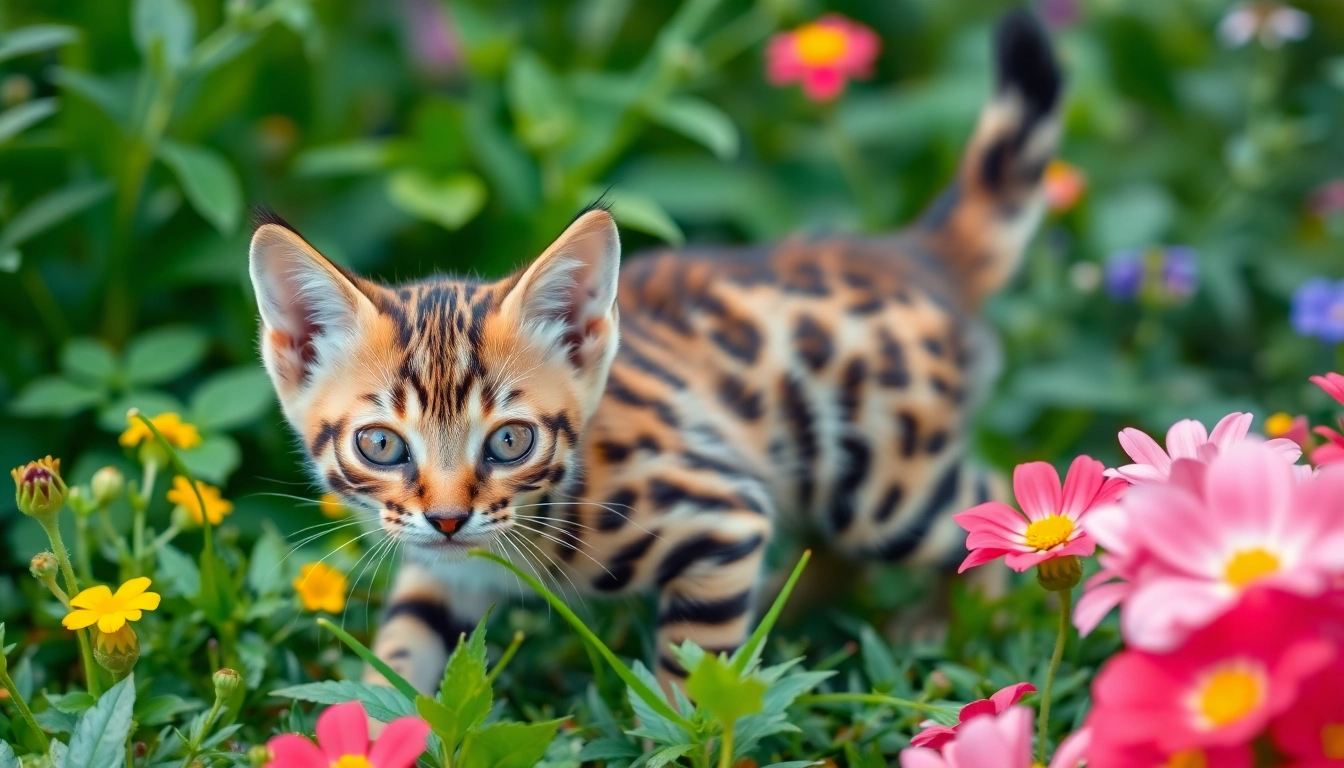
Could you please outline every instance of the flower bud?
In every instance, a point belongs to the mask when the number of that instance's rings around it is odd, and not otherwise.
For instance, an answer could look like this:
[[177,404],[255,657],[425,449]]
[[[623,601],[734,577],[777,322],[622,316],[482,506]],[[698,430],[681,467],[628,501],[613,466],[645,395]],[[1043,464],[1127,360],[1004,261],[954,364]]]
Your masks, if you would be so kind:
[[94,639],[93,654],[96,662],[105,669],[119,677],[129,673],[140,657],[140,645],[137,636],[128,622],[115,632],[107,633],[97,630],[93,631]]
[[30,562],[30,572],[33,577],[44,584],[55,578],[59,570],[59,562],[52,552],[43,552],[34,556]]
[[251,747],[247,754],[248,764],[254,768],[262,768],[273,760],[273,756],[269,747],[263,744],[259,744]]
[[112,466],[106,466],[96,472],[91,481],[91,486],[94,502],[97,506],[102,507],[111,503],[121,496],[125,487],[124,477],[118,469]]
[[60,460],[48,456],[43,459],[30,462],[26,465],[12,470],[11,474],[16,484],[16,504],[23,513],[47,524],[54,521],[64,503],[68,489],[59,472]]
[[1037,566],[1037,581],[1044,589],[1057,592],[1070,590],[1080,582],[1083,570],[1081,559],[1077,556],[1063,556],[1042,561]]
[[214,673],[212,680],[217,700],[223,701],[232,696],[242,683],[241,677],[235,670],[228,668],[223,668]]

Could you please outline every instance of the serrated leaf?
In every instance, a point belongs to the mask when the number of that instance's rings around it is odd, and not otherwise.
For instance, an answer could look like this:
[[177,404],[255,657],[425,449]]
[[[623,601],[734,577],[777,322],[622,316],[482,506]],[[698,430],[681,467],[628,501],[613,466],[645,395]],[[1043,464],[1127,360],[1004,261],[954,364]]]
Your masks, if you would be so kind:
[[15,415],[29,417],[68,417],[94,406],[104,399],[106,393],[100,388],[81,384],[59,376],[45,376],[29,382],[10,405],[9,410]]
[[79,32],[76,28],[59,25],[43,24],[24,27],[0,36],[0,61],[60,46],[77,39]]
[[435,178],[421,171],[408,169],[395,172],[388,178],[387,193],[392,202],[411,215],[436,223],[451,231],[458,229],[472,219],[483,208],[486,198],[486,187],[479,177],[470,173],[459,173],[443,178]]
[[246,424],[262,416],[274,401],[271,384],[264,370],[254,366],[244,366],[223,371],[212,376],[200,385],[192,395],[189,420],[203,430],[229,430]]
[[107,344],[99,339],[85,337],[73,339],[66,344],[61,353],[61,370],[71,378],[92,385],[107,384],[117,373],[117,359],[115,354]]
[[725,727],[731,726],[738,718],[761,711],[764,705],[765,684],[751,675],[740,676],[723,656],[706,653],[700,663],[691,673],[686,682],[686,692]]
[[398,691],[390,687],[345,680],[337,681],[328,681],[291,686],[274,691],[270,695],[327,705],[358,701],[362,703],[370,717],[385,723],[400,717],[416,715],[416,706]]
[[864,624],[860,632],[860,644],[865,672],[869,681],[878,692],[888,692],[899,677],[899,671],[887,644],[873,629],[870,625]]
[[173,171],[193,208],[222,234],[229,235],[236,229],[241,216],[243,203],[241,186],[235,173],[223,156],[203,146],[178,144],[165,141],[158,148],[158,155]]
[[169,326],[150,330],[132,339],[126,351],[125,372],[129,381],[138,385],[152,385],[167,382],[180,376],[195,367],[205,355],[207,347],[207,338],[200,330],[186,326]]
[[0,768],[21,768],[17,755],[5,740],[0,739]]
[[532,768],[541,760],[564,719],[530,724],[516,723],[495,723],[472,733],[464,744],[458,762],[464,768]]
[[59,107],[56,98],[41,98],[25,102],[0,113],[0,144],[4,144],[17,135],[31,126],[55,113]]
[[82,716],[71,738],[65,762],[66,768],[122,768],[125,760],[125,743],[130,731],[135,700],[134,674],[131,674],[102,695],[96,704]]
[[[628,691],[628,700],[640,726],[629,734],[650,738],[661,743],[668,744],[682,743],[689,740],[690,736],[681,726],[657,710],[631,687]],[[637,661],[630,666],[631,673],[645,685],[666,704],[666,698],[655,676],[641,662]]]
[[578,755],[578,759],[583,762],[598,761],[605,761],[617,759],[633,759],[643,754],[643,749],[633,740],[623,738],[601,737],[585,744]]
[[493,692],[488,682],[485,643],[485,619],[483,616],[466,642],[458,642],[448,661],[438,694],[433,700],[423,697],[417,698],[417,709],[443,741],[453,750],[466,738],[467,734],[482,723],[493,705]]
[[49,756],[49,760],[54,768],[67,768],[67,760],[69,752],[68,746],[63,742],[54,739],[50,741]]
[[75,182],[36,199],[12,217],[0,234],[0,252],[11,249],[95,204],[107,196],[112,190],[112,184],[104,180]]
[[135,0],[132,9],[132,34],[137,49],[147,62],[170,73],[176,72],[187,63],[195,42],[195,13],[191,6],[183,0]]
[[648,768],[662,768],[673,763],[696,747],[694,744],[667,745],[651,753],[644,764]]
[[648,112],[653,121],[679,133],[701,144],[712,151],[721,160],[730,160],[736,158],[739,148],[739,136],[736,127],[726,113],[704,100],[687,96],[669,98],[652,106]]

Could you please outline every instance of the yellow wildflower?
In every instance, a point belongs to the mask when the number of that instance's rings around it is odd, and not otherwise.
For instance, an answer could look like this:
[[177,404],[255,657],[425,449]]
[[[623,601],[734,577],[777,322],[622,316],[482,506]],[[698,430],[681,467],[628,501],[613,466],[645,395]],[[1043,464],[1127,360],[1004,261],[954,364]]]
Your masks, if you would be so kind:
[[335,494],[327,493],[321,496],[319,502],[320,512],[329,519],[338,520],[347,516],[348,512],[346,508],[338,497]]
[[106,585],[100,585],[83,590],[69,602],[74,609],[61,622],[68,629],[77,630],[97,624],[99,630],[104,633],[115,633],[129,621],[137,621],[142,618],[142,611],[156,610],[160,603],[160,594],[146,591],[152,581],[146,577],[137,577],[126,582],[114,593]]
[[[199,432],[195,426],[182,420],[178,414],[169,412],[150,418],[153,425],[163,436],[168,443],[179,449],[189,449],[198,445],[202,442]],[[128,428],[119,436],[119,442],[122,446],[131,447],[136,446],[146,441],[154,441],[154,436],[150,430],[139,418],[128,415]]]
[[300,576],[293,581],[293,585],[299,596],[304,609],[312,612],[323,611],[330,613],[338,613],[345,607],[348,578],[339,571],[321,562],[302,565]]
[[1291,415],[1281,412],[1273,415],[1268,418],[1265,423],[1265,431],[1268,436],[1273,437],[1280,437],[1291,431],[1294,425],[1294,419]]
[[[173,486],[167,493],[167,500],[182,508],[190,519],[197,525],[203,525],[203,516],[200,504],[186,477],[179,475],[174,477]],[[233,511],[233,504],[222,498],[219,489],[200,481],[196,481],[196,486],[205,505],[205,517],[213,525],[220,524],[224,516]]]

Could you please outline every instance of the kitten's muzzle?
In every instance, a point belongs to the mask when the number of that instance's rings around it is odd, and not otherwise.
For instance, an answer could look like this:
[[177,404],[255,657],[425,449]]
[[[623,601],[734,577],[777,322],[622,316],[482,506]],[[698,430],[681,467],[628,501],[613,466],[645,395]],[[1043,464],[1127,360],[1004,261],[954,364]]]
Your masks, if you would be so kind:
[[472,511],[428,511],[424,513],[425,518],[429,525],[451,540],[454,535],[463,528],[470,517]]

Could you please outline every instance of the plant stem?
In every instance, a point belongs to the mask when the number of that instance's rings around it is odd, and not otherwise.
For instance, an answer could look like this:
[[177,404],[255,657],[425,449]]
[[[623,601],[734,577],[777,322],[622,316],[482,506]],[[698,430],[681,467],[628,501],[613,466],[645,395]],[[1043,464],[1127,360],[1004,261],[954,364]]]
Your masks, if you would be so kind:
[[487,686],[492,686],[496,679],[512,659],[518,650],[524,638],[524,634],[520,631],[516,631],[509,646],[505,650],[501,657],[489,674],[486,683]]
[[49,742],[45,732],[41,729],[31,711],[17,689],[6,669],[0,669],[0,685],[8,692],[10,699],[23,717],[41,741],[43,754],[49,753]]
[[[72,598],[79,593],[78,583],[71,565],[69,555],[59,531],[59,522],[56,515],[52,515],[48,520],[40,521],[47,534],[64,579],[67,591]],[[77,631],[88,691],[95,699],[102,694],[102,688],[98,670],[93,657],[88,631],[83,629]]]
[[1043,689],[1039,714],[1037,756],[1040,763],[1045,764],[1048,735],[1048,723],[1054,682],[1059,668],[1069,632],[1072,607],[1072,590],[1061,590],[1056,593],[1060,601],[1060,621],[1054,650]]
[[192,764],[199,752],[200,744],[210,731],[221,707],[222,699],[217,695],[213,704],[199,730],[193,734],[188,744],[188,751],[180,768],[191,768]]
[[945,708],[910,700],[873,693],[830,693],[799,696],[794,703],[803,704],[851,703],[861,703],[883,705],[895,708],[905,708],[934,713],[946,712]]
[[734,745],[734,730],[733,723],[728,723],[725,728],[720,747],[720,752],[718,764],[719,768],[731,768]]
[[146,512],[152,496],[158,469],[157,461],[150,460],[145,463],[143,471],[139,503],[133,503],[132,557],[135,565],[135,577],[143,574],[145,567],[143,560],[145,551],[144,545]]
[[76,526],[76,538],[75,555],[78,565],[79,574],[85,581],[92,582],[93,577],[90,551],[91,547],[88,536],[88,526],[87,515],[77,514],[75,518]]

